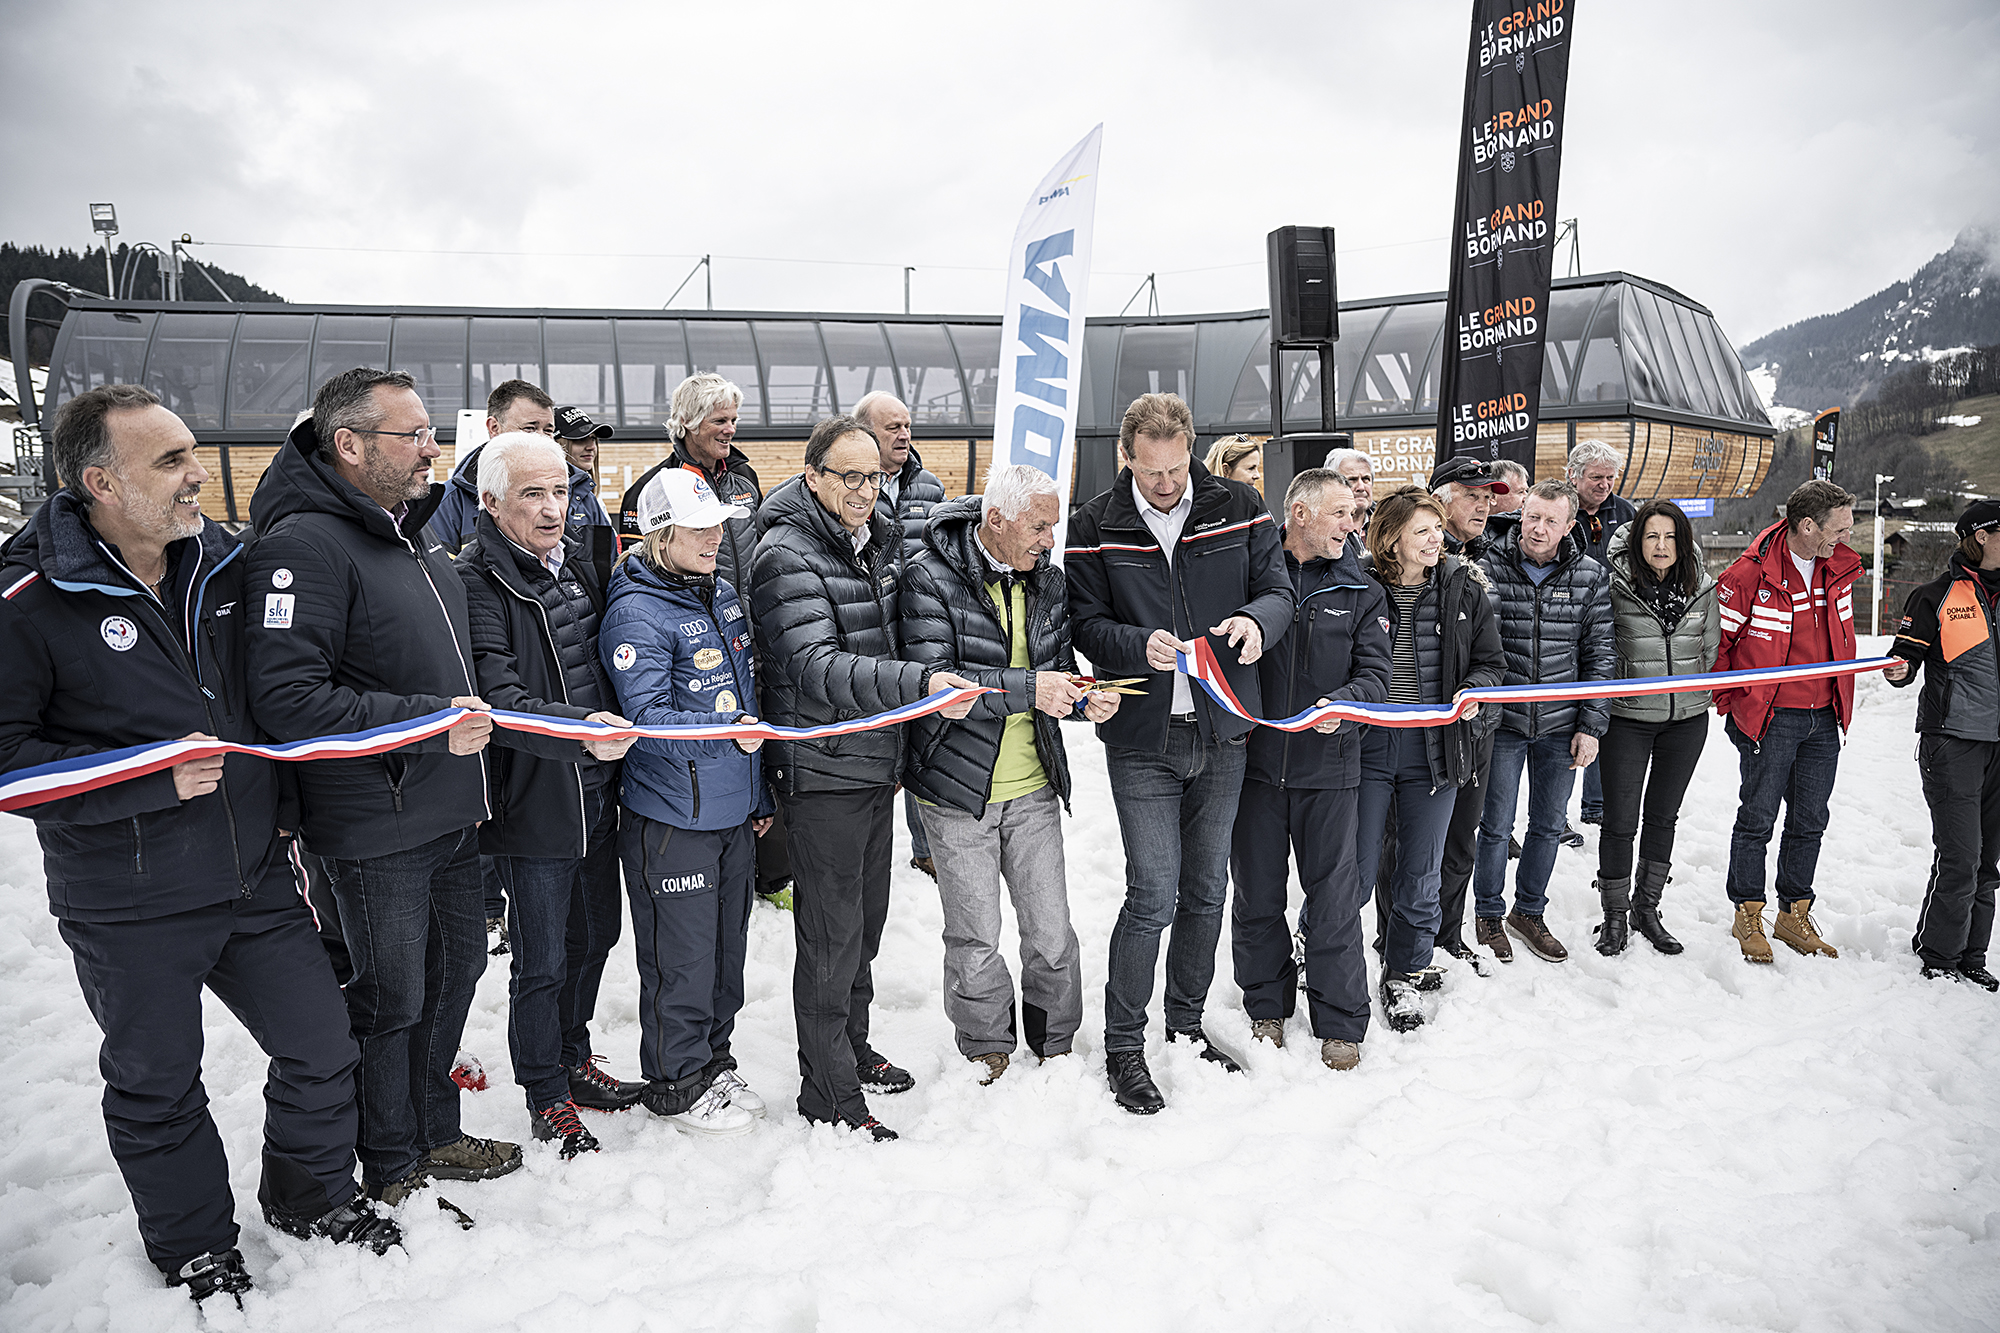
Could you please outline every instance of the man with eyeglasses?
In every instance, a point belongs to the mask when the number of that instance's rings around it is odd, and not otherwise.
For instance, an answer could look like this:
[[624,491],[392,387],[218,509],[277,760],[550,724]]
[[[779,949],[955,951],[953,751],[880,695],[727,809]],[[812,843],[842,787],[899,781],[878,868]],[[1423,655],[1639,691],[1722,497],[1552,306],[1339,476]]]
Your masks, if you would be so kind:
[[[875,506],[884,478],[875,437],[850,415],[819,422],[807,442],[804,477],[776,488],[759,513],[766,524],[751,569],[752,615],[763,673],[764,716],[779,726],[811,726],[855,719],[915,702],[928,693],[972,684],[959,675],[899,658],[899,531]],[[914,1086],[914,1078],[875,1051],[868,1038],[873,963],[887,918],[894,797],[904,760],[904,729],[898,725],[816,742],[768,742],[765,766],[789,828],[797,951],[792,994],[803,1079],[797,1108],[808,1121],[838,1124],[882,1142],[897,1137],[870,1113],[864,1092],[896,1093]],[[946,717],[964,718],[972,699],[945,709]]]
[[371,730],[453,707],[474,710],[442,735],[377,756],[323,759],[295,766],[303,803],[302,840],[325,864],[354,969],[344,995],[360,1052],[358,1152],[368,1193],[394,1207],[431,1177],[478,1181],[518,1168],[520,1148],[463,1134],[451,1068],[485,955],[477,825],[492,816],[482,752],[494,732],[476,685],[465,588],[441,546],[423,533],[444,489],[428,481],[439,445],[411,375],[360,368],[332,377],[274,459],[251,504],[253,530],[243,603],[251,714],[264,732],[285,741]]

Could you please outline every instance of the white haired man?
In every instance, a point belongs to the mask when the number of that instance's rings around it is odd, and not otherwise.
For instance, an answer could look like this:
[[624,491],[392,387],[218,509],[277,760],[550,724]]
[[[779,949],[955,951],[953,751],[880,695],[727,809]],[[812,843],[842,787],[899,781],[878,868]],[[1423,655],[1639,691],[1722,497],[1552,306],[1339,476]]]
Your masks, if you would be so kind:
[[1367,523],[1373,509],[1372,488],[1374,478],[1372,460],[1365,452],[1351,448],[1340,448],[1329,451],[1322,464],[1323,468],[1337,473],[1350,489],[1353,506],[1353,530],[1349,536],[1348,543],[1356,560],[1366,553],[1365,538]]
[[[1613,535],[1636,515],[1636,506],[1612,490],[1624,461],[1618,452],[1600,441],[1586,440],[1578,443],[1568,456],[1567,477],[1577,493],[1579,504],[1576,533],[1587,554],[1601,564],[1607,564],[1607,552]],[[1582,774],[1581,822],[1594,825],[1602,823],[1603,797],[1600,767],[1593,761]],[[1565,845],[1581,846],[1582,838],[1566,828]]]
[[[928,717],[911,723],[904,790],[924,802],[926,826],[940,854],[936,872],[944,910],[944,1005],[963,1056],[984,1065],[987,1084],[1006,1070],[1020,1034],[1043,1062],[1068,1053],[1083,1015],[1079,943],[1070,922],[1060,816],[1069,806],[1070,778],[1058,722],[1081,718],[1102,723],[1117,710],[1119,695],[1088,691],[1076,682],[1064,572],[1048,558],[1062,514],[1054,478],[1037,468],[1016,464],[993,469],[983,498],[969,495],[936,509],[925,529],[923,549],[910,561],[902,598],[902,656],[933,671],[946,670],[1002,692],[981,697],[963,720]],[[1021,1000],[1017,1025],[1014,987],[1000,950],[1002,884],[1014,905],[1021,942]]]

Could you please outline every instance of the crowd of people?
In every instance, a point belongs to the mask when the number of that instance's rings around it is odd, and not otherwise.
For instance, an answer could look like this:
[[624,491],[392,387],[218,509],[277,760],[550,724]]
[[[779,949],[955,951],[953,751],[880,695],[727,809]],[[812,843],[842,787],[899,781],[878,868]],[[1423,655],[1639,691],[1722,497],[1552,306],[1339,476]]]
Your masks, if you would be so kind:
[[[1070,1058],[1083,1020],[1082,947],[1070,920],[1063,828],[1072,793],[1063,724],[1096,726],[1126,859],[1125,899],[1109,938],[1102,1049],[1111,1097],[1135,1115],[1164,1109],[1146,1049],[1164,941],[1163,1035],[1231,1075],[1242,1062],[1203,1022],[1225,917],[1252,1041],[1285,1046],[1297,1005],[1328,1069],[1356,1068],[1374,1015],[1407,1032],[1434,1018],[1447,969],[1568,958],[1545,913],[1576,774],[1598,839],[1596,951],[1683,950],[1663,920],[1677,817],[1717,710],[1742,772],[1726,888],[1743,959],[1769,965],[1772,937],[1801,954],[1838,957],[1814,922],[1816,868],[1854,677],[1469,707],[1448,726],[1257,727],[1175,668],[1206,637],[1230,691],[1252,717],[1287,717],[1328,702],[1439,705],[1474,687],[1660,678],[1853,659],[1852,495],[1814,480],[1717,580],[1677,505],[1616,497],[1617,454],[1586,440],[1558,479],[1462,457],[1381,496],[1366,454],[1339,449],[1265,503],[1259,442],[1231,436],[1196,462],[1193,416],[1175,394],[1143,394],[1124,413],[1114,485],[1065,516],[1066,496],[1036,467],[993,467],[980,494],[951,499],[912,446],[909,408],[883,392],[813,426],[800,474],[766,492],[734,439],[743,393],[718,374],[691,375],[672,395],[671,451],[608,511],[592,482],[604,426],[521,380],[494,389],[484,443],[435,486],[438,434],[409,375],[360,367],[325,383],[254,491],[249,533],[232,535],[200,511],[205,472],[186,424],[143,387],[101,386],[62,405],[50,444],[63,486],[6,547],[0,578],[0,772],[180,737],[289,741],[367,732],[462,708],[449,730],[386,752],[284,764],[245,753],[199,759],[34,807],[52,908],[103,1037],[104,1118],[150,1260],[197,1299],[248,1289],[223,1151],[201,1084],[201,990],[213,990],[270,1055],[259,1205],[272,1228],[380,1251],[401,1242],[396,1208],[436,1180],[493,1180],[521,1166],[521,1146],[464,1133],[453,1062],[488,957],[509,959],[509,1051],[531,1134],[565,1160],[599,1148],[583,1114],[642,1108],[697,1136],[745,1134],[768,1109],[732,1054],[752,907],[760,895],[792,910],[800,1117],[881,1142],[896,1138],[868,1101],[915,1085],[870,1039],[873,966],[889,911],[896,800],[943,905],[943,1009],[959,1051],[990,1084],[1018,1057]],[[2000,838],[2000,503],[1968,509],[1950,571],[1911,597],[1889,679],[1924,683],[1916,727],[1938,846],[1914,943],[1925,976],[2000,989],[1986,966]],[[638,1079],[613,1074],[589,1036],[605,962],[629,914],[640,981]],[[935,712],[814,740],[634,736],[632,728],[847,724],[943,695]],[[582,742],[493,724],[493,709],[603,724]],[[1766,935],[1766,860],[1782,803],[1774,922]],[[1002,896],[1019,924],[1018,986],[1002,950]],[[1374,988],[1361,912],[1374,895]]]

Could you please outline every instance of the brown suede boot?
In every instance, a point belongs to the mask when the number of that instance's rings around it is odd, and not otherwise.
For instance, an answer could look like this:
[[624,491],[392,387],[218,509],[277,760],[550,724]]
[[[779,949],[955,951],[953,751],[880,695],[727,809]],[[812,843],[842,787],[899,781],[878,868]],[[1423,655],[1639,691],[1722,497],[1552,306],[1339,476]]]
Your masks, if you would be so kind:
[[1762,901],[1739,902],[1731,934],[1739,940],[1745,962],[1770,965],[1773,961],[1772,951],[1764,930],[1762,914],[1765,905]]
[[1782,908],[1774,920],[1772,935],[1801,954],[1811,955],[1816,953],[1835,958],[1839,956],[1837,949],[1825,942],[1819,935],[1810,915],[1811,900],[1798,900]]

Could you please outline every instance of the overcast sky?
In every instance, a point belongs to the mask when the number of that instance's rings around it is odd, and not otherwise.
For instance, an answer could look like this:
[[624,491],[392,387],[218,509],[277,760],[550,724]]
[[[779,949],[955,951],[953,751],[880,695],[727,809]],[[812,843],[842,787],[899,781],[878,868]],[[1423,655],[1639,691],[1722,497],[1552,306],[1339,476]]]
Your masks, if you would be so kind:
[[[1151,271],[1167,314],[1263,306],[1263,235],[1287,222],[1337,226],[1343,298],[1443,288],[1471,5],[1464,0],[986,5],[964,3],[316,5],[0,0],[9,16],[0,240],[76,247],[89,240],[87,203],[114,200],[127,242],[193,234],[202,256],[295,300],[479,305],[660,307],[702,252],[713,253],[716,308],[900,311],[908,264],[918,312],[993,312],[1001,299],[1000,261],[1029,188],[1095,122],[1105,123],[1091,312],[1116,313]],[[1566,0],[1575,36],[1559,216],[1579,218],[1584,271],[1624,269],[1670,284],[1711,307],[1738,345],[1792,320],[1840,308],[1915,270],[1969,223],[2000,218],[2000,5],[1991,0],[1740,0],[1736,4]],[[675,304],[702,305],[700,277]]]

